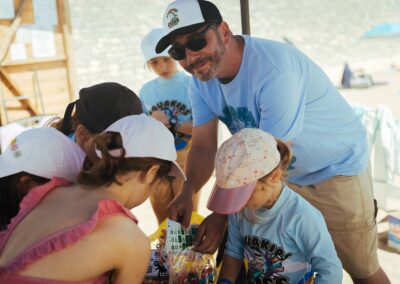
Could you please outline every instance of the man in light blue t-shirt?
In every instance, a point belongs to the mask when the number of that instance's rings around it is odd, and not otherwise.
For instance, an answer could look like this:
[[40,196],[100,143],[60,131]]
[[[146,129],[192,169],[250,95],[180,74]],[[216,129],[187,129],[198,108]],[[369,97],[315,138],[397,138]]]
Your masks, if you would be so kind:
[[[248,36],[234,36],[213,3],[202,0],[178,0],[169,4],[164,13],[164,27],[170,32],[157,43],[156,52],[162,52],[171,44],[169,53],[185,70],[194,75],[189,92],[193,116],[192,148],[188,155],[186,170],[187,180],[184,184],[181,192],[168,208],[170,218],[177,220],[182,218],[182,225],[189,225],[192,195],[201,189],[212,173],[217,145],[217,126],[220,119],[234,133],[243,128],[260,128],[289,143],[294,156],[290,166],[288,179],[291,187],[322,212],[339,256],[345,269],[356,283],[390,283],[379,265],[377,255],[377,235],[373,194],[368,164],[368,150],[365,131],[350,107],[320,68],[304,54],[289,45]],[[214,252],[222,239],[227,217],[213,213],[201,224],[196,249],[203,252]]]

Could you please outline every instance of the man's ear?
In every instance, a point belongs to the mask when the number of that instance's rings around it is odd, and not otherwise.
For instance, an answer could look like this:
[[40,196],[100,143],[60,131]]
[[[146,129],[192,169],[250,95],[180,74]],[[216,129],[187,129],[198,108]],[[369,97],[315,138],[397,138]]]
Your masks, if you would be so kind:
[[228,44],[226,43],[231,39],[232,35],[232,34],[227,23],[224,21],[222,21],[219,27],[220,27],[220,33],[223,40],[224,44]]
[[143,172],[142,178],[142,182],[146,183],[147,184],[152,184],[157,178],[157,174],[160,167],[160,165],[153,165],[145,172]]

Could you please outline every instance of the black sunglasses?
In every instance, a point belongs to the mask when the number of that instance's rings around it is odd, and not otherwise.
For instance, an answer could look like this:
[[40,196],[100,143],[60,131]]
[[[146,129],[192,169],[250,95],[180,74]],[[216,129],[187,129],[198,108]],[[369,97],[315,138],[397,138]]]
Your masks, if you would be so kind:
[[177,60],[181,60],[185,58],[186,58],[186,54],[185,50],[186,48],[192,51],[198,51],[204,48],[207,44],[207,40],[205,39],[205,35],[210,28],[213,24],[210,24],[206,26],[206,28],[202,31],[197,33],[190,37],[190,39],[183,45],[176,45],[171,47],[168,51],[169,55],[174,59]]

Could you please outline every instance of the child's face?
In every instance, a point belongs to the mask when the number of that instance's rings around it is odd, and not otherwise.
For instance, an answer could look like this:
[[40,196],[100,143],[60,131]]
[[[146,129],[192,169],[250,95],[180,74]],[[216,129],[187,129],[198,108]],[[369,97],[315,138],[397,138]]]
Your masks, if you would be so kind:
[[259,208],[264,206],[268,201],[268,200],[272,198],[272,190],[268,190],[267,184],[263,181],[262,180],[258,180],[254,190],[251,196],[246,205],[246,207],[252,210],[255,210]]
[[168,79],[172,77],[177,71],[177,64],[175,60],[168,56],[158,57],[153,58],[148,61],[149,67],[159,76],[165,79]]
[[279,175],[278,177],[265,177],[258,180],[254,190],[251,196],[246,205],[246,207],[252,210],[255,210],[262,207],[268,208],[272,208],[279,196],[282,186]]

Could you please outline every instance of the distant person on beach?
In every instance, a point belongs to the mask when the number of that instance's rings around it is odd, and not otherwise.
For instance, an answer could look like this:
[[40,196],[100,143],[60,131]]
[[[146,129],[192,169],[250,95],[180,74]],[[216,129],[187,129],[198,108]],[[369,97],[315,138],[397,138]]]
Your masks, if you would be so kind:
[[343,88],[350,88],[351,86],[351,80],[353,76],[353,74],[347,62],[346,62],[344,66],[343,74],[342,75],[341,84]]
[[69,104],[66,109],[63,119],[56,122],[52,126],[59,130],[76,142],[85,152],[90,160],[96,159],[92,141],[93,136],[105,130],[106,128],[119,119],[131,115],[142,114],[143,110],[141,102],[137,95],[130,89],[120,84],[112,82],[105,82],[81,89],[79,92],[79,99]]
[[14,216],[16,216],[20,208],[20,203],[25,195],[34,187],[47,183],[54,177],[60,177],[71,182],[75,182],[78,174],[81,169],[85,155],[82,149],[75,143],[60,132],[52,128],[35,128],[23,132],[14,138],[11,143],[0,156],[0,230],[4,230]]
[[107,283],[112,273],[113,283],[141,283],[147,270],[150,256],[150,247],[149,240],[137,225],[137,219],[128,211],[142,203],[150,196],[151,190],[158,190],[154,185],[161,182],[170,183],[174,176],[184,179],[184,174],[175,161],[176,155],[173,136],[163,124],[152,118],[144,115],[136,115],[123,118],[111,125],[102,133],[95,136],[93,140],[98,158],[89,170],[83,170],[78,174],[78,184],[72,184],[63,178],[55,177],[48,183],[31,190],[22,202],[20,212],[13,220],[7,230],[0,235],[0,283]]
[[[232,134],[243,128],[259,128],[288,143],[293,154],[288,173],[289,186],[322,212],[339,257],[345,269],[356,283],[390,283],[379,264],[377,253],[377,233],[372,183],[368,162],[369,158],[365,130],[351,108],[321,69],[305,55],[290,45],[244,35],[233,35],[216,6],[210,2],[202,0],[178,0],[167,5],[162,21],[169,33],[159,41],[155,50],[162,53],[170,44],[169,53],[186,70],[194,76],[189,93],[193,112],[193,128],[192,147],[188,155],[186,170],[188,179],[183,185],[182,191],[168,207],[169,217],[175,220],[181,219],[184,226],[188,225],[192,209],[191,202],[193,194],[199,191],[209,178],[213,170],[215,156],[217,149],[217,132],[218,119],[226,124]],[[204,252],[214,252],[223,238],[223,229],[227,222],[227,215],[213,213],[204,220],[199,229],[196,250]]]
[[342,266],[322,215],[319,211],[285,184],[287,169],[291,160],[291,154],[289,148],[284,142],[261,130],[247,128],[239,131],[221,145],[216,154],[216,182],[208,203],[208,208],[214,212],[221,214],[230,214],[228,218],[228,239],[225,250],[221,270],[219,274],[219,281],[223,283],[234,283],[238,276],[244,258],[248,261],[247,278],[248,283],[311,283],[315,273],[315,283],[341,283],[343,277]]
[[341,83],[342,87],[347,89],[350,88],[367,88],[372,86],[375,84],[373,80],[371,75],[367,74],[366,73],[365,75],[363,70],[358,70],[358,72],[353,72],[350,68],[348,63],[347,62],[344,64],[344,68],[342,76]]
[[[154,72],[158,77],[144,84],[140,91],[139,96],[142,102],[145,113],[162,122],[174,134],[179,166],[184,168],[187,155],[190,148],[190,143],[192,131],[192,113],[188,93],[189,84],[191,77],[178,70],[176,61],[170,57],[167,51],[157,54],[155,50],[156,45],[161,38],[166,35],[166,30],[162,28],[154,28],[144,36],[141,42],[141,48],[144,59],[148,68]],[[167,213],[165,209],[168,205],[178,193],[182,185],[182,180],[175,180],[172,188],[164,190],[156,191],[161,196],[153,195],[150,197],[151,203],[160,225],[167,217]],[[193,209],[197,210],[199,198],[199,194],[196,194],[193,201]]]

